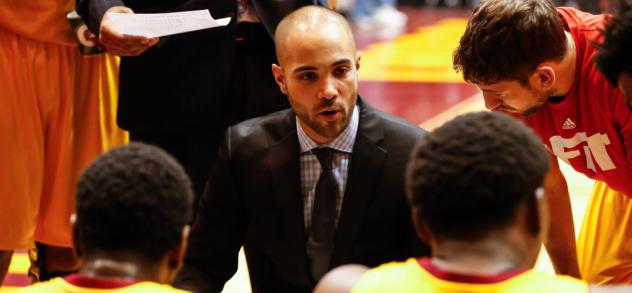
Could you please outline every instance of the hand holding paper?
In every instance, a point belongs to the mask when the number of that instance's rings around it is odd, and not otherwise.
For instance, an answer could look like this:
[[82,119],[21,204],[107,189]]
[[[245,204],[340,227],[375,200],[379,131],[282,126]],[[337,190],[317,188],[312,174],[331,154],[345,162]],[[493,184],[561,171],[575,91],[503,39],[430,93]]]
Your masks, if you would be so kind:
[[143,36],[150,38],[163,36],[181,33],[227,25],[230,21],[230,17],[219,19],[217,20],[213,19],[208,10],[198,10],[193,11],[153,14],[137,14],[115,13],[109,13],[109,18],[117,29],[124,34],[130,35]]
[[107,11],[104,15],[100,25],[99,42],[109,53],[120,56],[137,56],[158,42],[158,38],[154,38],[150,39],[146,37],[142,36],[124,35],[112,22],[109,16],[111,12],[133,14],[133,12],[130,8],[122,6],[116,6],[107,10]]
[[104,16],[101,25],[100,41],[106,48],[111,53],[122,56],[135,56],[140,54],[158,42],[158,37],[227,25],[230,21],[230,17],[219,19],[217,20],[213,19],[208,10],[203,10],[169,13],[147,14],[134,14],[129,8],[120,6],[109,9]]

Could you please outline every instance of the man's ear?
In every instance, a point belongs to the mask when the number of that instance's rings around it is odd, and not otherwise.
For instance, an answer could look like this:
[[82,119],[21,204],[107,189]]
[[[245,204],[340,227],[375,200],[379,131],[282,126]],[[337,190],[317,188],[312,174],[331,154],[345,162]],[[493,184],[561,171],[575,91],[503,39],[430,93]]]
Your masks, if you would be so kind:
[[543,243],[547,239],[549,231],[550,223],[550,211],[548,203],[548,200],[544,191],[544,188],[541,187],[535,190],[535,197],[537,205],[539,218],[538,216],[541,239],[542,239]]
[[554,85],[556,80],[556,76],[555,71],[552,67],[546,64],[542,64],[538,66],[532,75],[532,81],[531,79],[532,84],[536,86],[541,89],[547,90],[552,89]]
[[75,251],[78,257],[81,258],[82,254],[81,248],[82,246],[80,242],[80,237],[76,222],[77,222],[77,218],[76,214],[72,214],[70,217],[70,221],[72,229],[72,237],[73,245],[75,249]]
[[355,64],[356,70],[359,70],[360,68],[360,63],[362,55],[362,52],[358,51],[356,54],[355,60]]
[[274,78],[276,82],[279,86],[280,90],[282,93],[287,95],[287,86],[285,81],[285,77],[283,74],[282,68],[278,65],[276,64],[272,64],[272,72],[274,76]]
[[184,255],[185,257],[187,247],[190,230],[190,226],[186,225],[182,231],[182,235],[181,240],[179,245],[173,249],[173,253],[170,255],[169,264],[169,268],[175,271],[179,270],[183,263]]
[[411,209],[411,215],[414,226],[415,231],[419,239],[428,244],[430,243],[431,239],[431,234],[430,230],[426,224],[422,222],[421,218],[420,220],[419,210],[416,206]]

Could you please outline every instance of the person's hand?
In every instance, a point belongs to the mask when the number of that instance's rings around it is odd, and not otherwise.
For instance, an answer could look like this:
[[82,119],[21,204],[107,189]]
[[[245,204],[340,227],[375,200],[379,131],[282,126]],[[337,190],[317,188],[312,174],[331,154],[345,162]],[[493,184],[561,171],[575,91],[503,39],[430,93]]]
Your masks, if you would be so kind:
[[108,14],[109,12],[124,13],[134,13],[130,8],[122,6],[116,6],[107,10],[103,17],[100,26],[99,43],[111,54],[122,56],[137,56],[158,42],[158,38],[149,38],[142,36],[137,36],[127,35],[120,33],[110,20]]

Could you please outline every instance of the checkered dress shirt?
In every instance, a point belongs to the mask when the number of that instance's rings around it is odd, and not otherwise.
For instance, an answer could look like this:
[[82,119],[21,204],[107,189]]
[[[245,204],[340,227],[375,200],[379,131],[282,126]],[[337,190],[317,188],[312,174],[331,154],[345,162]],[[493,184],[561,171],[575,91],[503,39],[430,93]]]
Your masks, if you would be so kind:
[[296,125],[300,147],[301,189],[303,197],[303,207],[305,228],[308,232],[311,224],[311,215],[314,202],[316,186],[322,170],[321,166],[317,158],[310,150],[320,147],[328,147],[337,150],[334,154],[332,160],[333,173],[338,185],[339,192],[336,198],[336,225],[337,225],[341,209],[348,176],[348,172],[351,156],[357,133],[359,121],[359,106],[356,105],[353,112],[351,121],[349,125],[338,137],[328,144],[319,145],[306,135],[299,123],[297,118]]

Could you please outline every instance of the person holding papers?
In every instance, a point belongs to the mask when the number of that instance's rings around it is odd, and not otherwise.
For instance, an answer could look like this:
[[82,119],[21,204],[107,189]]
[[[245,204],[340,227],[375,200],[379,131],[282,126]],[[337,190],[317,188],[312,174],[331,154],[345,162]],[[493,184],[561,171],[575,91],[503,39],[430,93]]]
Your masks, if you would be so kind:
[[[281,94],[270,73],[271,63],[277,63],[272,36],[277,24],[283,16],[302,6],[325,0],[285,0],[273,1],[251,0],[182,0],[160,1],[106,0],[79,0],[77,4],[78,12],[98,36],[99,41],[108,51],[121,56],[120,97],[117,119],[119,126],[129,131],[131,139],[159,145],[173,155],[181,162],[192,179],[197,197],[202,193],[208,172],[221,137],[227,126],[247,118],[259,116],[289,107],[286,97]],[[188,11],[207,9],[215,19],[230,17],[230,23],[226,26],[158,38],[124,35],[111,22],[108,12],[131,13],[158,13]]]

